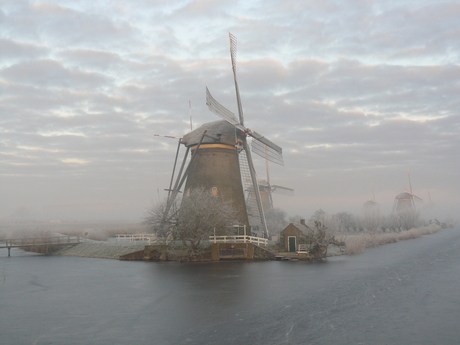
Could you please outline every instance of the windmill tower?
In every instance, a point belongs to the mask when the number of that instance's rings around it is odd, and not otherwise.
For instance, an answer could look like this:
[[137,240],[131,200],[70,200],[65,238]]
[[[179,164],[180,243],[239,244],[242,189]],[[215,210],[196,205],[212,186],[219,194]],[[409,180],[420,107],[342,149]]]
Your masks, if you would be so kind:
[[[244,194],[239,166],[238,151],[235,145],[238,141],[241,141],[241,134],[235,130],[234,126],[223,120],[220,120],[204,124],[200,127],[185,135],[182,140],[182,144],[191,150],[193,158],[188,165],[188,174],[185,186],[185,191],[192,189],[201,187],[209,191],[214,195],[221,195],[224,199],[231,200],[233,207],[237,212],[239,225],[244,225],[249,226],[248,216],[246,211]],[[199,148],[197,147],[201,139],[201,144]]]
[[423,199],[413,194],[410,173],[410,168],[408,172],[410,191],[404,188],[404,192],[398,194],[395,198],[393,206],[393,213],[398,213],[410,211],[415,211],[416,209],[415,201],[419,202],[423,202]]
[[[206,87],[206,104],[210,110],[224,120],[207,123],[185,135],[181,141],[187,148],[183,162],[169,197],[166,209],[166,214],[186,179],[185,195],[189,189],[201,187],[211,191],[215,195],[220,195],[224,198],[231,201],[240,214],[238,221],[242,225],[250,225],[252,232],[268,236],[267,228],[255,170],[247,138],[251,137],[253,141],[257,141],[266,146],[266,155],[261,156],[283,166],[282,149],[262,135],[245,127],[243,111],[236,73],[236,38],[229,32],[231,59],[238,111],[238,118],[231,112],[214,99]],[[190,162],[184,172],[183,171],[189,152],[191,152]],[[255,153],[260,154],[255,149]]]

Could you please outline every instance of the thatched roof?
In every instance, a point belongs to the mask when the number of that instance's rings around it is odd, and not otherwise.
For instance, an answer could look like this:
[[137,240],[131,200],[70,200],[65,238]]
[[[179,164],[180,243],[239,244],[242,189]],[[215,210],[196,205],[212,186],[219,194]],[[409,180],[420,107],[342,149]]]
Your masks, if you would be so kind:
[[[236,129],[233,125],[224,120],[220,120],[203,124],[203,125],[189,133],[184,136],[182,141],[186,147],[197,145],[200,141],[205,130],[207,129],[207,136],[203,139],[202,144],[213,143],[219,143],[234,146],[237,141],[237,135],[239,136],[240,131]],[[216,140],[217,137],[221,140]]]
[[414,197],[411,194],[404,192],[399,194],[394,198],[397,199],[411,199]]
[[372,200],[367,200],[369,201],[366,201],[363,205],[367,207],[370,207],[379,205],[379,204]]

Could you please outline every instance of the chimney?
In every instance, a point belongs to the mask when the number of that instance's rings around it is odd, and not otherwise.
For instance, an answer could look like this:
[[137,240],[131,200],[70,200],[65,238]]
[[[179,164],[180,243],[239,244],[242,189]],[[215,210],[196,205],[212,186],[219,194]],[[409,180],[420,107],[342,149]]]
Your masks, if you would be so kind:
[[306,226],[305,221],[305,219],[300,219],[300,224]]

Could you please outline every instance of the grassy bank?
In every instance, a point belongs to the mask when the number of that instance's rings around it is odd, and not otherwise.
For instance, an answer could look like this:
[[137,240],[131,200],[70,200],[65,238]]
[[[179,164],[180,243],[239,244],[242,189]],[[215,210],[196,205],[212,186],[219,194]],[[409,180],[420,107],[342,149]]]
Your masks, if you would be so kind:
[[363,252],[364,249],[378,246],[391,243],[395,243],[399,241],[413,239],[421,237],[421,236],[435,233],[441,230],[440,226],[432,224],[433,225],[426,226],[419,228],[415,228],[398,232],[380,233],[374,232],[368,232],[356,234],[342,234],[336,237],[347,244],[345,254],[355,254]]

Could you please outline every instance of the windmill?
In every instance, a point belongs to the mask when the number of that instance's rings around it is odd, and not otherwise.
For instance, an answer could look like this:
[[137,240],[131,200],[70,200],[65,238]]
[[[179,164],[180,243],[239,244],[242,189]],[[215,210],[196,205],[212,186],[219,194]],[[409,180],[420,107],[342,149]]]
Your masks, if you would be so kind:
[[404,188],[404,192],[398,194],[395,198],[393,208],[393,212],[399,213],[400,212],[411,211],[415,211],[416,208],[415,201],[423,203],[423,199],[413,194],[412,189],[411,178],[410,173],[410,169],[408,169],[408,173],[410,190]]
[[[254,153],[258,154],[272,162],[283,165],[282,149],[262,135],[245,127],[243,111],[236,73],[236,38],[229,32],[230,44],[230,52],[238,111],[238,118],[229,110],[216,101],[206,86],[206,103],[210,111],[222,118],[222,120],[207,123],[183,136],[181,143],[187,147],[183,162],[168,200],[165,215],[168,211],[186,179],[184,195],[191,189],[201,187],[211,191],[213,195],[221,195],[232,202],[239,215],[237,220],[240,225],[250,225],[253,233],[268,235],[263,208],[258,186],[256,174],[248,141],[248,136],[266,147],[265,152],[259,152],[254,148]],[[184,170],[189,151],[191,151],[190,161]]]
[[372,185],[372,199],[367,200],[363,205],[363,209],[365,214],[369,213],[371,214],[375,213],[375,210],[378,210],[380,206],[375,200],[374,185]]
[[375,200],[374,185],[372,185],[372,199],[367,200],[363,205],[363,219],[365,228],[370,231],[376,231],[379,226],[381,222],[380,211],[380,205]]
[[[267,148],[262,152],[254,150],[255,153],[277,164],[284,165],[281,148],[260,134],[245,127],[244,122],[244,117],[242,105],[237,78],[236,69],[236,54],[237,42],[236,37],[229,33],[230,45],[230,51],[234,83],[238,110],[238,118],[229,110],[224,107],[213,98],[207,87],[206,90],[206,103],[210,111],[211,111],[232,125],[235,129],[240,134],[241,138],[237,145],[238,155],[242,182],[247,195],[246,202],[247,211],[253,232],[262,232],[268,237],[267,228],[255,170],[247,139],[248,136],[252,137],[253,141],[258,141],[261,145]],[[256,192],[251,193],[251,190]]]
[[[251,144],[251,150],[261,156],[265,157],[266,175],[266,180],[259,180],[258,183],[259,192],[261,197],[262,205],[265,211],[273,207],[273,199],[272,195],[273,193],[291,196],[295,195],[294,194],[294,189],[278,185],[274,185],[270,184],[269,163],[268,151],[268,147],[257,140],[253,140]],[[250,188],[251,193],[252,192],[253,188]]]

